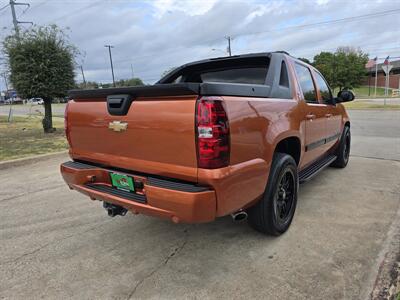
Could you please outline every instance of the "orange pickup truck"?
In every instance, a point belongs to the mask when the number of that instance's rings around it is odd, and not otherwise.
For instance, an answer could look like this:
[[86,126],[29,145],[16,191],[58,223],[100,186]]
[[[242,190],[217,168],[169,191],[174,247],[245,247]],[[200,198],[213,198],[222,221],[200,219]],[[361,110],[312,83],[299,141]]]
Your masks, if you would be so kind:
[[125,215],[128,211],[170,219],[174,222],[209,222],[218,217],[230,215],[236,220],[248,219],[249,225],[264,233],[278,236],[287,230],[293,218],[297,201],[299,184],[311,178],[326,166],[345,167],[349,160],[350,144],[350,121],[341,102],[354,100],[354,95],[348,91],[342,91],[335,98],[320,71],[282,51],[209,59],[186,64],[176,69],[151,86],[71,91],[65,114],[65,128],[71,160],[60,165],[62,176],[70,188],[86,195],[93,200],[100,200],[110,216]]

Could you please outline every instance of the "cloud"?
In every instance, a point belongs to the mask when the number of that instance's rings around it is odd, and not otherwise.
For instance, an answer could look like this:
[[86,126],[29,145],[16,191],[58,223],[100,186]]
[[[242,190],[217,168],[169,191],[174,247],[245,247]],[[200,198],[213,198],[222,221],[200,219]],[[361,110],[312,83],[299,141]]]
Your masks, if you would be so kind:
[[[79,63],[83,65],[87,80],[111,82],[110,62],[105,44],[115,45],[112,50],[116,79],[130,78],[132,63],[135,75],[150,83],[157,81],[164,71],[191,61],[222,55],[225,51],[227,43],[224,37],[228,35],[233,37],[232,46],[233,54],[279,50],[285,50],[296,56],[311,58],[322,50],[334,51],[338,46],[359,46],[373,57],[399,56],[400,45],[396,37],[400,22],[399,13],[378,17],[370,17],[314,26],[298,27],[305,24],[316,23],[374,13],[397,8],[392,0],[370,1],[329,1],[317,0],[300,1],[276,0],[267,1],[255,0],[240,1],[214,0],[193,1],[173,0],[139,1],[113,0],[87,0],[83,1],[71,0],[31,0],[31,9],[21,16],[21,8],[17,7],[20,20],[32,21],[39,25],[54,23],[68,29],[71,40],[86,56],[78,58]],[[12,25],[9,9],[0,12],[0,38],[8,33]],[[77,81],[82,79],[77,71]]]
[[204,14],[210,10],[217,1],[218,0],[189,0],[191,1],[185,0],[157,0],[153,2],[154,14],[157,17],[162,17],[166,13],[171,13],[175,11],[181,11],[190,16],[199,15]]

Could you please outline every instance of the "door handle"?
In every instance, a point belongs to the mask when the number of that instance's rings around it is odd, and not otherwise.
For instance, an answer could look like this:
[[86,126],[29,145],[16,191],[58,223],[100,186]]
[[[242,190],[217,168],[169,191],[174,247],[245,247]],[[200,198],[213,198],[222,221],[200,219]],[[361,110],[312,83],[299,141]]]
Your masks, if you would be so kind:
[[334,115],[331,114],[329,113],[325,115],[325,117],[330,118]]
[[316,118],[316,115],[314,114],[307,114],[306,117],[307,120],[312,120]]

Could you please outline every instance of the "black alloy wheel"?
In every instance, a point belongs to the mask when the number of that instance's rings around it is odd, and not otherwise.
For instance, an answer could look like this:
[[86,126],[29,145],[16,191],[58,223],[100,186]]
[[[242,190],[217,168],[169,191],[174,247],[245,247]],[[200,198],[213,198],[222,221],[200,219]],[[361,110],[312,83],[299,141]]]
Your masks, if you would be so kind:
[[275,193],[274,200],[274,211],[277,221],[281,225],[286,225],[286,224],[291,216],[291,212],[293,207],[295,192],[295,187],[296,183],[295,181],[295,177],[291,168],[286,168],[281,174],[278,186]]

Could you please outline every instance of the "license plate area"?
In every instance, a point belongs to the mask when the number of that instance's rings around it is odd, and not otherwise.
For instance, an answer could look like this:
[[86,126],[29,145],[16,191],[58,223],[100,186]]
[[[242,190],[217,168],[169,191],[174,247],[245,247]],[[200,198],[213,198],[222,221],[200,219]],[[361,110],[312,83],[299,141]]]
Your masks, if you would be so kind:
[[110,175],[112,186],[120,190],[131,192],[135,192],[135,186],[133,177],[131,177],[127,175],[118,173],[110,172]]

